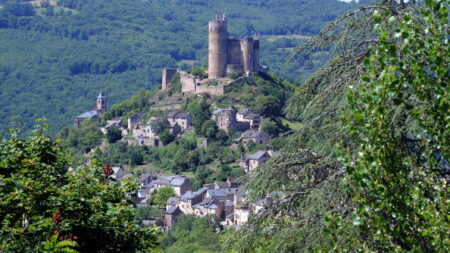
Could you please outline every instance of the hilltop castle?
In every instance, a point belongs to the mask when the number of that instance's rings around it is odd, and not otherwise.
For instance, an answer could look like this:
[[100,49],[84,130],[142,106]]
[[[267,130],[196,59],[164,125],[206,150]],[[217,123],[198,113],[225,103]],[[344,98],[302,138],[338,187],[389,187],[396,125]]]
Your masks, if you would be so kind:
[[250,73],[259,71],[259,40],[257,40],[252,37],[245,37],[239,40],[228,36],[227,25],[227,17],[223,14],[218,16],[213,20],[209,22],[209,39],[208,62],[208,75],[209,79],[215,79],[225,77],[230,74],[235,73],[240,75],[245,74],[247,77]]
[[[168,89],[171,80],[175,74],[179,73],[183,93],[207,93],[211,95],[222,95],[226,92],[224,87],[233,83],[251,79],[250,74],[254,72],[262,71],[266,71],[268,67],[263,67],[259,65],[259,53],[260,45],[259,40],[249,36],[239,39],[229,37],[227,28],[228,22],[225,14],[221,14],[209,22],[208,51],[208,78],[202,79],[192,75],[186,72],[175,69],[164,69],[162,75],[162,90]],[[234,81],[226,77],[235,74],[242,77]]]

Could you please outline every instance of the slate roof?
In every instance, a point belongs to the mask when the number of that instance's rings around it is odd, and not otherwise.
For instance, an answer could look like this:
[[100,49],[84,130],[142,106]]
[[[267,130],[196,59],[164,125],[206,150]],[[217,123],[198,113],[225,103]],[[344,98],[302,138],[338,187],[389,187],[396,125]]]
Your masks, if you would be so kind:
[[175,178],[174,178],[170,181],[170,185],[175,186],[180,186],[184,184],[186,180],[185,178],[177,177]]
[[230,108],[228,109],[217,109],[211,114],[216,115],[220,114],[224,113],[222,114],[228,113],[235,112],[235,110]]
[[95,116],[97,116],[97,110],[93,110],[86,112],[76,117],[76,118],[81,119],[87,119],[91,118]]
[[260,115],[253,112],[251,109],[247,108],[242,108],[244,109],[241,109],[237,112],[240,114],[245,118],[248,119],[252,119],[256,117],[260,117]]
[[133,123],[139,123],[142,119],[143,113],[141,112],[139,112],[131,116],[130,117],[130,121]]
[[177,111],[173,111],[169,113],[168,113],[167,117],[170,118],[175,118],[176,115],[180,113]]
[[197,208],[201,206],[205,208],[213,209],[217,209],[219,207],[219,203],[220,203],[218,200],[210,198],[206,198],[206,199],[199,203],[195,205],[194,204],[194,208]]
[[216,109],[215,112],[214,110],[212,114],[215,115],[221,113],[223,109]]
[[155,184],[162,185],[169,185],[170,183],[171,177],[163,176],[161,177],[159,177],[155,182]]
[[252,119],[260,117],[260,115],[252,112],[250,113],[245,116],[243,117],[247,119]]
[[179,199],[178,197],[169,197],[166,203],[166,204],[171,205],[176,205],[178,203]]
[[247,155],[244,156],[244,160],[258,160],[262,158],[266,153],[265,151],[260,150],[258,151],[257,152],[253,154]]
[[186,119],[190,117],[190,114],[188,113],[180,113],[176,114],[175,118],[184,119]]
[[152,176],[149,174],[142,174],[139,178],[140,182],[142,182],[146,180],[150,177]]
[[180,186],[184,184],[185,183],[187,179],[184,177],[177,175],[175,176],[164,176],[160,177],[156,180],[155,184],[169,186],[167,185],[174,186]]
[[173,215],[178,215],[182,213],[180,209],[176,206],[174,206],[170,208],[166,211],[166,214]]
[[241,138],[255,138],[261,135],[262,135],[262,133],[258,131],[250,130],[245,131],[242,135]]
[[209,196],[214,197],[225,197],[230,194],[233,194],[237,192],[237,189],[235,188],[228,188],[226,189],[208,189],[207,191]]
[[252,111],[248,108],[242,108],[244,109],[240,109],[238,112],[238,113],[243,115],[244,117],[249,113]]
[[188,191],[180,197],[181,202],[182,201],[186,201],[190,199],[192,199],[197,196],[194,192],[190,191]]
[[197,192],[188,191],[183,195],[180,198],[181,201],[188,201],[189,199],[193,199],[199,196],[200,195],[204,194],[208,189],[209,188],[203,187],[196,191]]
[[106,97],[103,91],[101,91],[98,96],[97,98],[105,98]]

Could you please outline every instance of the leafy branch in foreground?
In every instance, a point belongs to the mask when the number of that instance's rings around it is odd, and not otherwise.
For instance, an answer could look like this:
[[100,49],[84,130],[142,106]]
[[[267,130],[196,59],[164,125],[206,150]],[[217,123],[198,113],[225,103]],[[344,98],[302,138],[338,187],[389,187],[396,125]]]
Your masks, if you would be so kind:
[[[362,60],[370,55],[370,47],[375,45],[379,42],[378,35],[374,29],[373,13],[377,11],[383,13],[388,12],[395,16],[400,16],[405,12],[415,10],[415,5],[409,4],[403,7],[393,0],[384,0],[356,9],[335,20],[316,36],[295,50],[290,58],[304,57],[308,58],[313,57],[316,52],[327,50],[333,52],[333,57],[322,67],[318,70],[304,83],[295,92],[290,98],[285,109],[286,117],[300,121],[303,125],[296,135],[295,141],[303,148],[313,149],[317,154],[328,156],[336,156],[335,144],[344,139],[349,138],[339,119],[341,113],[347,109],[347,102],[344,95],[348,92],[348,84],[357,82],[366,71]],[[388,26],[385,22],[378,26]]]
[[[430,11],[420,13],[416,8],[421,2],[400,4],[395,1],[378,1],[379,8],[367,8],[340,20],[341,26],[329,27],[337,31],[327,38],[327,31],[318,36],[318,40],[322,39],[331,46],[348,32],[354,33],[355,39],[341,41],[349,45],[337,47],[334,58],[307,81],[290,99],[286,114],[301,121],[302,127],[285,147],[282,155],[257,168],[250,176],[246,188],[252,202],[274,191],[283,191],[282,196],[242,227],[229,242],[228,252],[309,252],[321,250],[357,252],[366,250],[383,252],[412,250],[418,252],[446,251],[448,243],[448,201],[443,197],[449,194],[443,175],[448,174],[448,119],[448,47],[446,21],[441,21],[431,25],[426,25],[425,19],[446,15],[436,14],[446,8],[434,8],[436,13]],[[335,143],[342,143],[350,155],[345,167],[334,158],[342,151]],[[361,88],[366,94],[366,102],[363,94],[347,99],[346,95],[350,91],[349,84],[354,84],[355,90]],[[402,40],[402,32],[406,24],[417,27]],[[355,118],[339,120],[349,109],[355,114]],[[400,48],[393,51],[385,45],[386,41]],[[406,77],[391,83],[398,72]],[[374,63],[364,65],[364,59],[370,56]],[[403,40],[409,42],[410,49],[403,49]],[[446,36],[434,36],[435,29]],[[375,99],[370,96],[379,93],[383,96]],[[390,69],[389,66],[397,66],[401,61],[402,67]],[[383,167],[372,170],[380,161]],[[353,210],[360,211],[353,214],[360,219],[352,219]],[[402,21],[409,17],[412,22]],[[419,44],[427,42],[430,47]],[[400,95],[401,101],[393,99]],[[356,163],[351,163],[354,158],[358,158]],[[385,166],[397,163],[396,167]],[[379,60],[380,54],[386,56]]]
[[[380,41],[375,51],[364,63],[367,69],[367,75],[363,75],[361,84],[349,95],[350,111],[345,124],[352,136],[358,144],[356,156],[351,153],[347,158],[348,188],[358,206],[355,210],[354,224],[363,231],[364,238],[354,238],[349,245],[335,245],[334,250],[349,250],[345,247],[384,252],[446,252],[450,251],[449,224],[449,191],[448,184],[450,149],[450,75],[448,66],[450,62],[448,15],[448,0],[426,1],[426,6],[420,9],[420,15],[408,12],[399,17],[374,13],[374,19],[377,25]],[[380,25],[385,19],[392,26],[393,34]]]
[[135,212],[132,202],[125,197],[135,192],[136,187],[135,183],[127,182],[122,186],[117,185],[105,179],[102,173],[101,167],[94,163],[89,168],[79,168],[69,171],[69,156],[54,139],[43,134],[45,127],[39,126],[28,139],[21,138],[16,130],[12,130],[0,140],[0,252],[7,252],[129,252],[135,252],[139,250],[151,250],[155,247],[157,231],[152,228],[139,227],[134,221]]

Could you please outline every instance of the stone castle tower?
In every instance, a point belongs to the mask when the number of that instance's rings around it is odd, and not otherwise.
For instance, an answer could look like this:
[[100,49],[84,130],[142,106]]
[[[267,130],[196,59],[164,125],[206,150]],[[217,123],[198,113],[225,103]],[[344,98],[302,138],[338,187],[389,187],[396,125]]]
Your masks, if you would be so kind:
[[96,105],[97,114],[98,116],[102,116],[106,111],[106,97],[103,92],[102,90],[98,95]]
[[259,40],[257,40],[252,37],[246,37],[239,40],[228,36],[227,25],[227,19],[225,14],[220,14],[213,20],[209,22],[209,39],[208,62],[208,71],[209,79],[214,79],[221,78],[233,73],[249,75],[249,73],[259,71]]

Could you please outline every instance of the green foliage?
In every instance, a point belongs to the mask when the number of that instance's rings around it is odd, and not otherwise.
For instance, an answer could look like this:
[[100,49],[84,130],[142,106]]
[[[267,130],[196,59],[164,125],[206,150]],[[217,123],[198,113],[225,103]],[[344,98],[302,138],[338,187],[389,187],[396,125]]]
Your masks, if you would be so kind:
[[149,206],[144,206],[146,207],[138,207],[136,210],[136,215],[135,217],[136,221],[140,223],[141,222],[146,219],[152,219],[159,218],[163,218],[165,213],[163,209],[162,211],[161,209]]
[[199,78],[207,78],[208,76],[206,72],[206,71],[205,67],[197,66],[192,68],[187,72],[190,73],[192,75],[193,75]]
[[144,159],[143,154],[136,150],[131,150],[130,155],[130,159],[128,163],[129,164],[133,166],[136,165],[142,165],[144,161]]
[[[56,7],[48,6],[33,10],[30,4],[20,4],[15,1],[1,1],[0,16],[0,49],[3,58],[0,64],[0,107],[5,109],[0,111],[0,117],[7,120],[1,122],[0,129],[6,129],[11,115],[21,115],[30,129],[34,119],[45,116],[54,124],[52,132],[57,131],[70,123],[71,118],[89,109],[100,89],[107,91],[110,104],[116,103],[136,93],[140,89],[151,89],[161,82],[161,68],[179,66],[185,69],[189,68],[182,60],[196,61],[202,65],[206,64],[207,54],[207,22],[215,13],[226,12],[232,17],[229,29],[230,33],[239,37],[255,33],[267,35],[306,34],[316,34],[323,25],[355,5],[329,0],[323,0],[319,6],[315,0],[299,1],[294,0],[246,1],[233,0],[229,1],[209,0],[181,1],[134,1],[112,0],[86,1],[62,0]],[[264,51],[264,47],[273,42],[268,41],[262,44],[262,63],[271,66],[275,66],[274,71],[295,77],[294,72],[285,71],[281,65],[288,53],[271,50]]]
[[[337,172],[337,165],[332,161],[317,156],[309,151],[295,148],[295,146],[289,145],[280,156],[272,159],[262,166],[255,169],[246,185],[248,192],[249,201],[253,202],[261,199],[274,192],[282,191],[282,196],[276,197],[273,205],[269,206],[256,216],[252,216],[247,224],[239,229],[227,242],[226,252],[314,252],[331,244],[331,239],[322,230],[325,226],[323,219],[324,214],[329,211],[347,213],[351,206],[346,205],[349,198],[342,185],[343,172]],[[351,236],[357,233],[350,231]]]
[[174,228],[161,238],[161,245],[165,247],[165,252],[172,253],[205,252],[220,252],[222,248],[222,238],[226,237],[226,232],[216,233],[220,229],[219,218],[214,216],[198,217],[191,215],[180,215]]
[[81,151],[84,153],[89,152],[94,148],[100,145],[102,141],[103,134],[101,132],[98,128],[98,123],[95,118],[93,119],[84,120],[80,128],[73,128],[69,129],[64,133],[59,136],[63,138],[63,142],[66,146],[72,150]]
[[277,118],[277,119],[266,118],[262,120],[260,128],[262,131],[268,133],[271,137],[275,137],[279,135],[281,133],[287,130],[285,126],[281,123],[283,122]]
[[206,120],[203,124],[201,128],[201,133],[204,137],[209,138],[215,138],[215,137],[218,132],[218,128],[216,122],[213,120]]
[[[448,1],[426,1],[426,7],[422,8],[419,17],[409,10],[400,16],[394,16],[382,11],[373,13],[377,24],[380,40],[379,45],[371,56],[365,60],[367,75],[363,76],[361,85],[349,95],[350,112],[345,123],[353,137],[357,142],[357,157],[350,155],[347,160],[347,166],[349,189],[358,205],[353,224],[360,227],[365,235],[364,239],[358,237],[347,246],[351,248],[358,247],[371,251],[400,252],[449,252],[450,239],[448,234],[449,192],[447,178],[443,176],[446,164],[450,158],[450,95],[449,91],[450,77],[449,71],[450,53],[448,42]],[[383,28],[380,24],[388,21],[388,29]],[[341,249],[342,245],[336,245],[337,249]]]
[[[103,118],[106,120],[109,120],[114,118],[126,116],[130,116],[132,113],[136,113],[148,108],[149,106],[149,100],[154,93],[154,91],[141,90],[130,98],[112,106],[105,114]],[[128,117],[123,117],[126,118]]]
[[187,111],[191,114],[194,127],[197,134],[201,134],[202,128],[204,122],[210,119],[211,113],[210,104],[204,99],[194,99],[194,100],[190,102],[187,106]]
[[273,149],[274,151],[278,151],[283,149],[289,141],[288,137],[276,137],[278,138],[273,138],[271,139],[269,144]]
[[255,105],[255,110],[259,112],[266,117],[275,117],[280,116],[281,110],[281,103],[278,99],[271,95],[267,95],[269,96],[261,96],[257,98]]
[[[324,47],[334,47],[335,57],[296,90],[285,109],[286,115],[301,122],[300,128],[284,147],[282,155],[257,168],[250,177],[246,186],[250,201],[259,200],[269,193],[282,190],[286,194],[261,213],[255,216],[228,241],[230,252],[312,252],[316,251],[371,252],[447,252],[448,242],[448,200],[448,187],[443,175],[449,163],[444,151],[448,145],[440,136],[448,137],[448,121],[437,120],[448,116],[448,96],[448,29],[438,26],[446,26],[448,21],[440,21],[429,27],[423,19],[448,18],[448,14],[444,7],[433,7],[434,11],[446,14],[427,14],[418,11],[411,2],[405,8],[395,1],[381,1],[375,4],[353,11],[336,21],[300,49],[302,54],[319,50]],[[333,158],[340,152],[335,143],[343,143],[349,152],[347,167],[349,175],[340,162]],[[376,26],[373,20],[374,11],[392,13],[392,18],[379,17],[382,22]],[[377,48],[379,42],[381,50],[372,56],[369,65],[363,65],[363,59]],[[355,84],[351,105],[345,97],[349,89],[348,83]],[[347,111],[351,112],[351,119],[345,122],[347,129],[339,120]],[[417,26],[402,40],[404,26]],[[429,131],[422,122],[434,123]],[[409,18],[410,22],[399,22],[405,18]],[[387,31],[379,36],[378,31]]]
[[122,132],[120,128],[118,127],[111,127],[107,129],[107,133],[106,136],[108,140],[109,143],[114,143],[118,141],[122,138]]
[[182,91],[182,85],[180,79],[180,74],[178,73],[176,73],[170,81],[170,86],[167,92],[168,95],[171,96],[174,94],[183,92]]
[[164,132],[164,131],[169,129],[170,128],[170,124],[166,117],[159,117],[151,121],[150,124],[153,132],[157,134],[157,135]]
[[165,206],[167,201],[170,197],[172,197],[176,196],[175,193],[174,189],[171,187],[163,187],[161,188],[160,188],[153,193],[151,198],[150,201],[153,204],[160,206]]
[[170,143],[174,140],[175,140],[176,136],[169,131],[168,129],[164,129],[159,135],[159,138],[161,142],[165,145],[169,144]]
[[239,78],[239,74],[237,73],[231,73],[229,76],[230,79],[234,80],[238,78]]
[[152,228],[142,228],[134,223],[135,212],[132,202],[124,196],[131,194],[137,189],[137,185],[131,181],[119,186],[106,180],[100,167],[94,162],[91,167],[68,170],[70,158],[60,145],[51,138],[42,134],[45,127],[37,126],[30,138],[24,139],[19,136],[17,131],[11,131],[0,141],[0,155],[2,159],[0,163],[0,215],[1,219],[0,240],[1,251],[10,252],[84,252],[134,252],[138,250],[150,250],[156,245],[156,231]]

